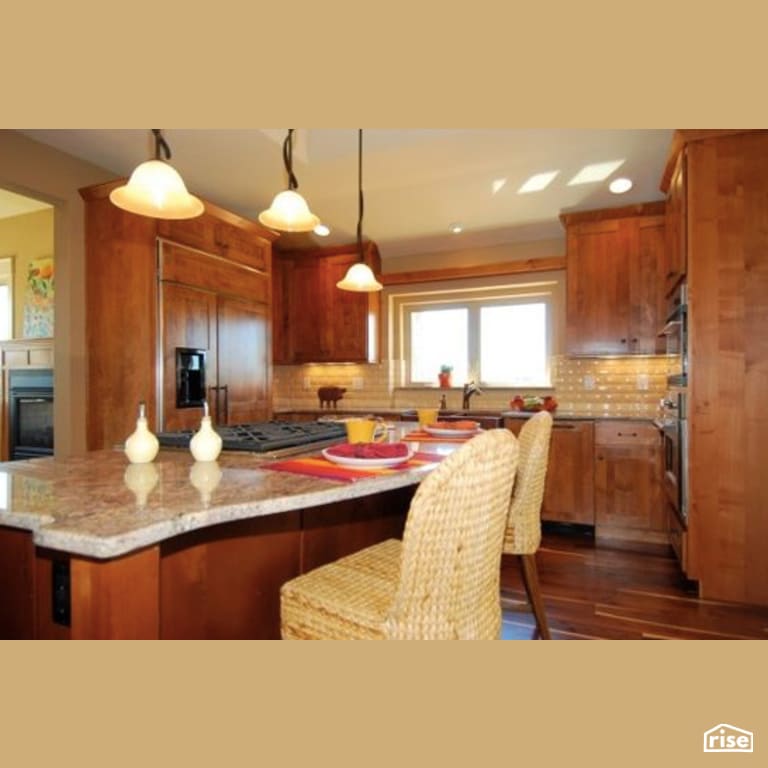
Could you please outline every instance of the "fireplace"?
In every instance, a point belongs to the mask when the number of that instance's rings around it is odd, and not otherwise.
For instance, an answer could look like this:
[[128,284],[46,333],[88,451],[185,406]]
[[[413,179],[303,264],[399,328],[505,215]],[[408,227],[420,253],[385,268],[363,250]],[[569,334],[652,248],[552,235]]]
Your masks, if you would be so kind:
[[52,369],[10,369],[9,374],[9,421],[8,425],[9,447],[8,455],[10,460],[33,458],[53,455],[54,444],[53,425],[53,406],[54,402]]

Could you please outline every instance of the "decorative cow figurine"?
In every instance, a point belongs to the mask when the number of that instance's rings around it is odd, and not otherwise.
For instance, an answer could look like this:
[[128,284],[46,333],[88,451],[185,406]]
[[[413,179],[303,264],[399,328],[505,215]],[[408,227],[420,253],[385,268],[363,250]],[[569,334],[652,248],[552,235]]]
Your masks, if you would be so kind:
[[342,399],[347,389],[335,386],[328,386],[326,387],[320,387],[317,391],[321,409],[325,408],[326,402],[329,409],[332,403],[333,408],[336,409],[338,400]]

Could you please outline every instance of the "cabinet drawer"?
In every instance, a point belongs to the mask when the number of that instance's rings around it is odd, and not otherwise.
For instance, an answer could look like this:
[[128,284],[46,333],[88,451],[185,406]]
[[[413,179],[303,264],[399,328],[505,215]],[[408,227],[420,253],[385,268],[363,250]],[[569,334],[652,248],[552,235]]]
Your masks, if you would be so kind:
[[595,445],[657,445],[660,441],[659,431],[653,424],[641,422],[631,422],[610,421],[606,422],[597,422],[595,426]]

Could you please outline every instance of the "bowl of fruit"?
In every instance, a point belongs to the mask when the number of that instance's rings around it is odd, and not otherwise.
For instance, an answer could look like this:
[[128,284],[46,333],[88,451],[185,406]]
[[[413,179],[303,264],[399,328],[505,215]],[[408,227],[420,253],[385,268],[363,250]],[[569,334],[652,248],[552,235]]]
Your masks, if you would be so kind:
[[510,406],[512,410],[528,412],[537,412],[543,410],[554,412],[558,404],[556,400],[553,396],[521,396],[517,395],[510,402]]

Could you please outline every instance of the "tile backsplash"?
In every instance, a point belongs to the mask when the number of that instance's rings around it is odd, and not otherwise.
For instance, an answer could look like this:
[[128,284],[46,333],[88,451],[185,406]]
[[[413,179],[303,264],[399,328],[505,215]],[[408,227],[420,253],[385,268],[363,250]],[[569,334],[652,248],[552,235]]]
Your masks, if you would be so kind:
[[[553,388],[544,390],[531,390],[530,394],[552,394],[557,398],[560,410],[568,413],[588,415],[652,417],[656,415],[659,400],[666,390],[666,378],[674,361],[664,356],[628,358],[573,358],[558,356],[553,359]],[[461,387],[451,389],[394,387],[391,383],[397,380],[393,362],[375,365],[322,364],[275,366],[273,394],[275,411],[313,409],[319,407],[316,390],[321,386],[341,386],[347,390],[339,406],[349,409],[388,408],[398,409],[422,406],[437,406],[445,393],[448,409],[461,408]],[[472,397],[471,406],[478,409],[507,408],[513,395],[527,393],[526,389],[488,389]]]

